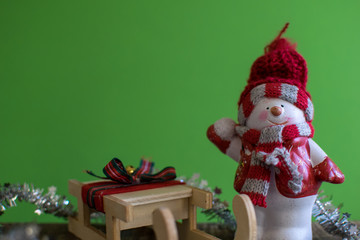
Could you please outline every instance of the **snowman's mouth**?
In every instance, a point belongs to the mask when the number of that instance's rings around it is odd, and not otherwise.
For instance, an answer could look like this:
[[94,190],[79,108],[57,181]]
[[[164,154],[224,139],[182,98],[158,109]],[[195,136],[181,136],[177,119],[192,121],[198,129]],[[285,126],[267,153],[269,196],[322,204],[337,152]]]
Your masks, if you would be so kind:
[[288,121],[282,122],[284,123],[279,123],[273,122],[269,120],[266,120],[272,124],[279,125],[284,125],[288,123]]

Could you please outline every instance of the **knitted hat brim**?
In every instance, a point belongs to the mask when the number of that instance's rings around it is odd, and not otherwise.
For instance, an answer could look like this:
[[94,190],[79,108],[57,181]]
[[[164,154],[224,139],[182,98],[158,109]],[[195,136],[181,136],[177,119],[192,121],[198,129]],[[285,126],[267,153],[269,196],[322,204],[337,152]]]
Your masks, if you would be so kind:
[[247,85],[245,89],[241,95],[241,97],[238,103],[239,108],[238,115],[239,124],[245,125],[247,119],[250,115],[254,108],[262,98],[278,98],[293,104],[304,112],[305,116],[307,122],[312,122],[314,110],[310,94],[304,89],[300,86],[296,85],[293,81],[286,79],[274,79],[268,78],[268,79],[251,84]]

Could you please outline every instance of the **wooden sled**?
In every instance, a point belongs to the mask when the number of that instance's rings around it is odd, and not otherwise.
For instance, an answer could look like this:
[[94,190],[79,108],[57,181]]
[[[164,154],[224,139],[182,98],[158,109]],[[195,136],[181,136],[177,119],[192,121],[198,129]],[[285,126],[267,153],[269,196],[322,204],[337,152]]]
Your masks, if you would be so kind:
[[[233,209],[237,224],[237,228],[234,239],[237,240],[256,240],[256,218],[254,208],[252,203],[250,199],[247,195],[242,194],[240,195],[236,195],[233,200]],[[167,208],[162,207],[157,209],[153,213],[153,226],[156,236],[157,240],[178,240],[178,235],[174,217],[173,216],[171,211]],[[190,236],[187,240],[196,240],[200,238]]]
[[[154,210],[164,208],[171,213],[173,221],[178,220],[182,220],[182,224],[178,224],[180,236],[180,239],[210,240],[218,238],[197,229],[196,224],[196,211],[197,207],[208,209],[212,207],[212,193],[185,185],[176,185],[147,190],[104,196],[103,201],[106,220],[106,234],[90,224],[90,214],[94,211],[82,202],[81,190],[84,183],[74,180],[69,180],[69,193],[77,198],[78,208],[78,216],[69,218],[68,230],[82,240],[121,240],[120,232],[123,230],[153,225],[153,214]],[[175,228],[176,237],[178,230]],[[164,223],[164,227],[170,224]],[[174,229],[174,226],[169,227]],[[171,240],[171,238],[166,239]]]

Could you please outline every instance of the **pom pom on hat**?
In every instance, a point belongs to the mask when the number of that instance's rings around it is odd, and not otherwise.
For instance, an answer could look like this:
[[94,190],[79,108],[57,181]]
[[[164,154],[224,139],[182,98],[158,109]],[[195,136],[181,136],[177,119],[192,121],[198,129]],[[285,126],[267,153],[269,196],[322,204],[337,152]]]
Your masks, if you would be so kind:
[[270,44],[265,47],[265,53],[267,53],[275,50],[284,49],[291,49],[295,50],[296,48],[296,43],[293,44],[288,41],[287,39],[283,38],[281,38],[282,34],[284,34],[287,29],[289,25],[289,23],[286,23],[282,30],[281,30],[279,34]]
[[311,123],[313,116],[313,107],[310,94],[306,91],[307,77],[307,67],[305,59],[296,51],[296,44],[292,43],[287,39],[282,37],[282,35],[286,30],[289,24],[287,23],[279,34],[270,44],[266,46],[264,55],[255,60],[251,68],[251,70],[247,85],[241,95],[238,103],[239,109],[239,114],[238,118],[240,124],[244,125],[248,117],[251,113],[254,107],[263,97],[274,98],[280,98],[293,104],[304,111],[307,121]]

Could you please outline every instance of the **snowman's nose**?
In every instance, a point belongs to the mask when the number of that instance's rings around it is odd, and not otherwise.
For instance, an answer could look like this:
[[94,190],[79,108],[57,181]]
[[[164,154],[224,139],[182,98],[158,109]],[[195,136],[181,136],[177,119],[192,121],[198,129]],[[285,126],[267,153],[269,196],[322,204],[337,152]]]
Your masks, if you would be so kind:
[[283,111],[283,109],[281,107],[275,106],[273,107],[272,107],[270,111],[271,111],[272,115],[277,116],[281,115]]

